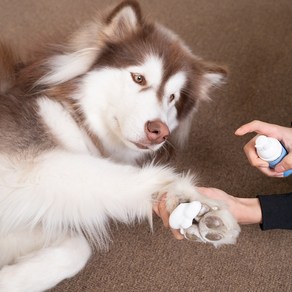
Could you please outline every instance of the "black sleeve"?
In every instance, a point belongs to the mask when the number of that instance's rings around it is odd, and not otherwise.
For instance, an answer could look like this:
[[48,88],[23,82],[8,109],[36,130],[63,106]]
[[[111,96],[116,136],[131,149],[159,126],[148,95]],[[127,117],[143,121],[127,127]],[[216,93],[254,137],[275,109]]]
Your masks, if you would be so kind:
[[292,193],[288,193],[286,194],[260,195],[257,196],[260,202],[261,207],[262,211],[262,222],[260,226],[262,230],[277,229],[288,229],[292,230]]

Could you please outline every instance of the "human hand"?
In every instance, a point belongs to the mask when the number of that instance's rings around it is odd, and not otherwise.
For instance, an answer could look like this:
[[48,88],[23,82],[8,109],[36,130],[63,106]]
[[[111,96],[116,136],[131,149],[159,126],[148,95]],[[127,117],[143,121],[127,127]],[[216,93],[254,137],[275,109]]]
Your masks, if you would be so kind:
[[228,206],[229,210],[239,224],[250,224],[261,223],[262,219],[262,213],[259,201],[257,198],[239,198],[228,194],[220,189],[214,188],[198,187],[198,190],[201,194],[213,199],[222,201]]
[[162,219],[163,223],[163,225],[167,228],[169,228],[176,239],[180,240],[184,239],[184,237],[180,232],[179,230],[170,228],[169,224],[169,217],[170,215],[166,208],[166,193],[165,195],[161,197],[161,198],[158,202],[154,203],[153,208],[154,212]]
[[255,145],[256,136],[247,143],[244,147],[244,151],[251,165],[259,169],[263,173],[268,176],[273,177],[283,177],[283,173],[287,170],[292,169],[292,128],[284,127],[255,120],[242,126],[236,130],[235,134],[239,136],[244,135],[248,133],[255,132],[258,134],[265,135],[269,137],[273,137],[282,142],[289,153],[274,169],[269,169],[269,163],[259,158],[256,152]]

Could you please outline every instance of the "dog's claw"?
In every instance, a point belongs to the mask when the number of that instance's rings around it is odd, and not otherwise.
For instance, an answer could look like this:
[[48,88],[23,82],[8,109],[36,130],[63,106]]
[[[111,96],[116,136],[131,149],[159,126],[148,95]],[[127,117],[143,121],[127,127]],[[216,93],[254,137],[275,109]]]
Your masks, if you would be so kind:
[[200,211],[196,217],[194,218],[198,223],[202,217],[203,216],[207,213],[210,212],[210,207],[207,205],[203,203],[202,202],[202,207]]
[[210,207],[207,205],[203,203],[202,206],[202,207],[198,215],[200,217],[204,215],[205,214],[210,211]]

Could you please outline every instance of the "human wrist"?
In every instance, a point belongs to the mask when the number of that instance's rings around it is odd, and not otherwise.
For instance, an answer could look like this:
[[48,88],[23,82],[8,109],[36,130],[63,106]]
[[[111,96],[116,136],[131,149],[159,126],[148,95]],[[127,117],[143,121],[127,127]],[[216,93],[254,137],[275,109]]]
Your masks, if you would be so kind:
[[238,204],[236,218],[239,224],[258,224],[262,222],[262,213],[260,203],[258,199],[259,198],[237,198]]

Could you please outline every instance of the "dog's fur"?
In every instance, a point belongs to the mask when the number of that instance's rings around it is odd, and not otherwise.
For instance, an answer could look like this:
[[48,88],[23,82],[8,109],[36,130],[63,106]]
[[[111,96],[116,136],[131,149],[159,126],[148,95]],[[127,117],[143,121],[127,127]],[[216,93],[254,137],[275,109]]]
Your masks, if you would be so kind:
[[29,62],[17,62],[6,45],[1,45],[0,100],[0,225],[0,291],[42,291],[75,274],[85,265],[91,253],[90,242],[105,248],[108,238],[108,226],[110,219],[127,223],[148,218],[151,225],[153,202],[167,192],[167,209],[171,212],[180,201],[199,200],[211,206],[218,206],[211,212],[212,218],[224,220],[224,237],[214,241],[206,235],[213,232],[208,223],[199,227],[201,240],[215,244],[234,243],[240,228],[223,205],[203,197],[197,192],[190,175],[179,175],[169,168],[152,163],[138,165],[151,155],[168,150],[168,145],[182,145],[187,139],[193,115],[200,101],[208,99],[209,90],[223,81],[226,74],[225,69],[195,57],[177,36],[159,24],[150,23],[143,18],[139,4],[134,1],[125,1],[75,33],[66,44],[52,48]]

